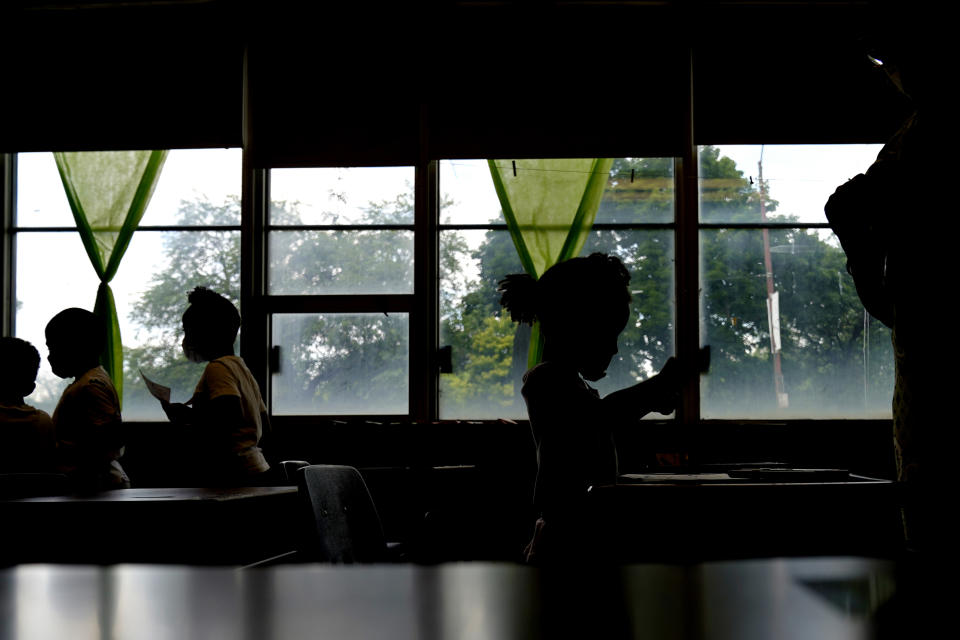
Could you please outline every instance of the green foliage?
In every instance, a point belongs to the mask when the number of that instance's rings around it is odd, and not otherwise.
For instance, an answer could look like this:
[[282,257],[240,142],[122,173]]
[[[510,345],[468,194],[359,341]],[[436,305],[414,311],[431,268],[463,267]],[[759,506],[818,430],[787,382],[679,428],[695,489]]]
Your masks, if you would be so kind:
[[[408,293],[412,291],[413,275],[413,232],[408,230],[348,231],[271,231],[269,245],[270,267],[270,294],[308,295],[372,293]],[[389,201],[367,204],[357,224],[386,225],[411,223],[414,204],[411,196],[404,193]],[[291,219],[290,224],[297,224],[296,203],[290,205],[274,202],[271,210],[272,224],[284,224],[283,218]],[[335,214],[327,214],[320,224],[336,224]]]
[[[845,266],[844,254],[830,234],[822,230],[774,229],[769,232],[775,290],[779,292],[783,374],[792,409],[833,412],[888,407],[893,374],[888,331],[865,315]],[[440,241],[440,341],[453,347],[453,373],[441,375],[441,405],[445,417],[526,417],[519,391],[529,339],[529,327],[515,325],[500,309],[496,283],[506,275],[523,271],[508,232],[490,229],[473,251],[462,232],[443,232]],[[602,394],[652,375],[674,352],[673,159],[620,158],[613,163],[610,183],[598,210],[597,223],[654,223],[655,228],[592,230],[581,254],[600,251],[618,255],[631,271],[631,319],[620,338],[620,351],[599,386]],[[283,346],[276,394],[285,412],[351,413],[384,406],[389,413],[406,407],[410,359],[424,354],[408,354],[406,319],[368,313],[345,322],[338,316],[302,315],[274,322],[274,343]],[[712,346],[712,370],[703,380],[703,407],[712,418],[777,413],[769,335],[763,235],[759,229],[721,228],[701,232],[702,341]],[[203,366],[188,363],[180,352],[180,319],[189,289],[202,284],[238,300],[240,235],[235,232],[186,231],[169,234],[165,249],[168,260],[130,313],[149,338],[143,347],[126,350],[127,394],[147,394],[135,374],[137,366],[189,397]],[[273,232],[270,236],[271,293],[412,292],[413,246],[411,231]],[[704,222],[760,223],[761,190],[730,160],[709,146],[702,151],[700,172]],[[237,224],[240,203],[233,199],[219,205],[201,200],[182,202],[179,220],[186,225]],[[359,224],[411,224],[413,199],[403,194],[388,201],[369,203]],[[298,203],[272,203],[272,224],[299,224]],[[765,212],[776,212],[777,202],[766,195]],[[470,262],[479,265],[475,276],[467,276]]]
[[[893,383],[888,332],[879,323],[867,319],[845,268],[845,256],[829,236],[821,232],[789,229],[770,231],[775,289],[779,291],[783,373],[793,409],[802,412],[885,411]],[[704,378],[704,408],[719,417],[777,412],[770,345],[762,231],[747,229],[706,230],[701,236],[703,341],[713,348],[712,372]],[[441,377],[446,410],[465,416],[487,416],[494,410],[502,416],[524,417],[519,385],[527,335],[517,332],[509,369],[494,356],[507,353],[497,342],[469,339],[482,334],[490,317],[502,322],[495,285],[504,275],[523,271],[506,232],[490,231],[472,257],[480,263],[480,277],[443,326],[444,342],[454,347],[454,373]],[[602,394],[632,384],[656,372],[674,352],[674,252],[671,228],[641,230],[593,230],[581,254],[599,251],[618,255],[631,272],[631,320],[620,337],[619,352],[598,386]],[[611,167],[611,180],[597,213],[597,223],[672,223],[674,214],[673,161],[668,158],[620,158]],[[707,147],[701,153],[702,218],[705,222],[760,223],[760,185],[746,178],[731,159],[721,156],[717,148]],[[779,204],[766,194],[763,209],[772,215]],[[864,362],[864,329],[869,330],[869,362]]]
[[[156,381],[171,387],[174,401],[183,401],[191,397],[204,365],[187,362],[180,348],[182,333],[181,317],[187,306],[187,294],[197,286],[204,286],[224,295],[239,307],[240,275],[240,237],[238,231],[177,231],[166,235],[163,242],[166,267],[151,276],[150,284],[130,310],[130,317],[139,328],[140,347],[125,348],[124,373],[127,383],[125,389],[125,411],[129,414],[138,410],[158,414],[158,403],[149,395],[138,372],[139,368]],[[241,217],[239,199],[232,198],[219,205],[201,199],[181,202],[178,223],[190,227],[203,227],[236,225]]]
[[[408,324],[404,317],[383,314],[337,315],[297,314],[275,316],[273,343],[281,347],[281,380],[274,395],[281,412],[353,413],[371,407],[395,411],[405,410],[409,385]],[[187,230],[170,233],[165,240],[166,267],[154,274],[147,289],[131,310],[131,320],[141,328],[142,347],[126,349],[125,370],[128,381],[128,404],[156,408],[138,375],[138,368],[157,381],[172,387],[175,400],[189,398],[204,366],[188,362],[180,351],[181,317],[187,305],[187,293],[199,284],[223,293],[238,304],[240,268],[240,236],[234,231]],[[412,292],[413,273],[412,232],[402,231],[272,231],[269,238],[270,293],[306,294]],[[231,199],[221,205],[202,200],[181,202],[178,224],[199,227],[235,225],[239,219],[239,201]],[[409,224],[413,216],[413,199],[402,193],[392,200],[368,203],[358,224]],[[441,254],[441,269],[448,281],[464,281],[459,274],[467,248],[461,239],[452,238]],[[271,223],[276,226],[301,224],[297,203],[272,202]]]

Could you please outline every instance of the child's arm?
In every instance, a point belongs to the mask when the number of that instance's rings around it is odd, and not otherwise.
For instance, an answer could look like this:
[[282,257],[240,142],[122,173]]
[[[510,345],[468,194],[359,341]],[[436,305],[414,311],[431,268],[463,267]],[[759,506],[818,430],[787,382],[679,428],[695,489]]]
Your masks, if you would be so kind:
[[161,399],[161,406],[170,421],[179,425],[188,425],[194,423],[194,409],[186,404],[182,403],[170,403]]
[[653,411],[663,414],[670,414],[679,405],[681,381],[679,362],[672,356],[666,362],[660,373],[645,381],[607,395],[602,400],[605,411],[615,419],[636,420]]
[[225,427],[218,432],[229,432],[229,427],[243,420],[240,396],[224,395],[205,402],[201,408],[194,408],[186,404],[165,402],[161,401],[161,405],[169,419],[173,422],[182,425],[199,425],[205,428],[212,427]]

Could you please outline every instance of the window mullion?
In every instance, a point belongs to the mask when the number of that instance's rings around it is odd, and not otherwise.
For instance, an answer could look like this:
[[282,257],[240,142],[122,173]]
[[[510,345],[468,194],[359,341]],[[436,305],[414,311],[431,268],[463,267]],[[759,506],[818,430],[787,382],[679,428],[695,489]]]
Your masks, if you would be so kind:
[[439,250],[438,211],[439,204],[438,163],[424,159],[417,165],[415,183],[414,283],[414,305],[411,311],[411,354],[419,354],[410,361],[410,412],[413,419],[436,420],[438,416],[438,378],[435,355],[438,347],[439,297],[438,254]]
[[[689,78],[685,85],[689,91],[685,101],[687,109],[684,122],[684,144],[683,155],[676,160],[675,174],[677,199],[677,220],[675,246],[676,272],[676,355],[684,362],[696,362],[699,345],[699,249],[698,210],[699,190],[698,157],[694,134],[693,77],[693,63],[692,50],[687,50]],[[698,422],[700,415],[700,382],[695,367],[689,367],[683,384],[682,402],[676,418],[687,424]]]
[[15,244],[12,230],[15,226],[16,188],[16,154],[0,154],[0,192],[2,196],[3,236],[0,245],[0,267],[3,271],[2,282],[2,299],[0,299],[0,322],[3,336],[13,335],[15,328],[16,293],[15,288]]
[[241,355],[262,389],[268,406],[270,402],[268,361],[269,321],[264,303],[267,262],[265,228],[269,197],[269,171],[252,167],[249,150],[243,149],[243,165],[241,215],[241,290],[240,294],[242,322],[241,341]]

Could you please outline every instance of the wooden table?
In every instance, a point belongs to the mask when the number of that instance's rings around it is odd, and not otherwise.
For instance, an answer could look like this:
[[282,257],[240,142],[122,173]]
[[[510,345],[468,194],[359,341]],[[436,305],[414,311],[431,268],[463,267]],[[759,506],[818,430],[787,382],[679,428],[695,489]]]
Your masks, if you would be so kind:
[[547,637],[702,639],[731,640],[851,639],[869,637],[878,627],[911,616],[896,607],[910,587],[891,562],[856,558],[755,560],[694,565],[637,565],[618,568],[540,570],[518,565],[485,563],[440,565],[344,566],[305,565],[246,570],[217,567],[122,565],[111,567],[31,565],[0,571],[0,639],[54,638],[181,639],[255,638],[259,640],[311,638],[432,639],[455,638],[508,640]]
[[782,480],[736,477],[724,472],[693,474],[636,474],[621,476],[617,484],[593,488],[598,510],[609,517],[608,525],[620,559],[633,562],[657,560],[696,561],[745,557],[803,555],[847,555],[891,557],[902,551],[903,543],[896,482],[850,475],[842,479],[834,477],[826,481],[806,480],[785,474]]
[[28,562],[57,562],[106,563],[129,562],[176,562],[192,564],[243,564],[294,549],[294,521],[297,511],[296,486],[276,487],[196,488],[135,488],[81,495],[26,498],[0,501],[0,520],[3,524],[4,543],[0,549],[0,560],[6,564]]

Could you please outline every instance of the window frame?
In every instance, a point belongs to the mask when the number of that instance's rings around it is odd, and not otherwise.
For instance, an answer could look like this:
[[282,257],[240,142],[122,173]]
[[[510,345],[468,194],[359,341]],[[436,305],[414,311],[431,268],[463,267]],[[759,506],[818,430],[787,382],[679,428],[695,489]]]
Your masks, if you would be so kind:
[[[243,228],[249,229],[250,238],[241,238],[241,265],[252,265],[251,273],[245,277],[241,266],[242,299],[245,308],[253,311],[243,313],[243,331],[257,338],[241,345],[241,353],[264,392],[264,399],[272,415],[273,401],[271,356],[274,315],[309,313],[350,313],[391,312],[408,314],[410,330],[409,339],[410,353],[436,353],[436,332],[430,332],[431,299],[438,293],[430,294],[430,265],[436,253],[436,242],[430,242],[429,235],[435,227],[425,220],[429,195],[424,193],[424,185],[430,185],[430,167],[397,163],[349,164],[350,168],[382,166],[412,166],[414,170],[414,220],[412,225],[270,225],[270,172],[274,169],[291,168],[287,165],[249,167],[250,159],[245,152],[244,191],[251,194],[250,202],[241,205]],[[269,233],[274,230],[377,230],[394,228],[413,229],[414,261],[413,292],[393,294],[309,294],[303,295],[273,294],[269,293]],[[368,419],[383,421],[417,420],[436,413],[434,393],[428,378],[435,356],[427,358],[410,357],[409,366],[408,414],[365,414],[361,415],[317,414],[276,416],[281,420],[301,420],[323,418]],[[345,165],[305,163],[296,168],[337,168]]]
[[[393,312],[410,314],[410,354],[431,354],[427,357],[410,357],[408,414],[392,414],[279,416],[279,420],[364,419],[387,421],[439,421],[439,372],[436,355],[439,347],[439,244],[441,232],[465,230],[507,230],[507,224],[440,223],[439,159],[425,160],[414,165],[414,224],[385,226],[414,228],[414,289],[409,294],[272,295],[267,291],[269,233],[274,229],[290,230],[287,226],[269,225],[269,180],[272,167],[251,168],[248,153],[244,150],[240,225],[219,226],[141,225],[137,232],[169,232],[240,231],[241,243],[241,303],[244,309],[241,353],[262,386],[268,407],[272,406],[270,355],[273,315],[293,313]],[[674,223],[596,223],[594,230],[645,229],[673,230],[675,255],[676,353],[681,357],[693,355],[700,346],[699,237],[702,231],[712,229],[830,229],[826,222],[782,222],[774,220],[754,223],[701,222],[699,214],[698,147],[694,145],[689,156],[674,157]],[[16,260],[17,239],[24,233],[75,232],[73,227],[22,227],[16,222],[16,154],[3,154],[0,164],[3,178],[4,237],[0,257],[4,263],[2,328],[8,336],[15,330]],[[689,424],[770,422],[766,420],[703,419],[700,414],[700,376],[689,376],[684,382],[682,406],[674,417],[661,420]],[[332,225],[297,225],[296,229],[340,229]],[[362,228],[377,231],[378,224]],[[798,422],[787,418],[784,423]]]
[[[247,143],[242,147],[241,218],[239,226],[219,227],[215,230],[239,230],[241,246],[241,301],[243,316],[241,352],[264,391],[264,398],[271,407],[270,370],[271,316],[280,313],[394,310],[410,314],[410,371],[409,414],[352,416],[348,419],[439,421],[439,373],[436,356],[439,345],[439,242],[441,230],[495,228],[488,225],[440,225],[439,165],[442,160],[476,156],[437,155],[430,150],[430,112],[420,111],[420,145],[415,163],[385,156],[383,162],[366,161],[330,162],[331,150],[324,151],[328,159],[318,162],[316,158],[269,160],[264,152],[255,153]],[[270,170],[275,168],[355,166],[414,166],[414,285],[412,294],[328,296],[271,296],[267,290],[269,215]],[[699,145],[731,142],[697,138],[694,131],[693,50],[687,54],[687,93],[677,102],[685,105],[682,130],[675,133],[683,138],[682,153],[674,156],[674,223],[648,223],[655,228],[673,228],[674,236],[676,325],[674,350],[679,358],[694,359],[700,346],[699,237],[702,230],[743,225],[699,222]],[[16,234],[46,229],[37,227],[23,228],[15,226],[17,154],[1,153],[0,160],[2,180],[4,232],[0,253],[3,269],[0,321],[5,335],[13,333],[15,320]],[[661,421],[695,426],[710,423],[769,423],[769,420],[705,420],[701,417],[699,376],[690,373],[683,381],[682,405],[673,418]],[[279,420],[304,421],[345,417],[326,413],[321,416],[282,416]],[[601,141],[593,151],[597,157],[631,146],[622,142],[616,150]],[[138,230],[205,231],[207,227],[143,227]],[[828,228],[827,223],[788,223],[789,228]],[[644,156],[644,146],[641,141],[632,156]],[[773,228],[776,222],[745,226]],[[855,136],[847,142],[863,143],[862,137]],[[782,423],[799,423],[805,421],[788,419]],[[868,417],[857,422],[879,422]],[[660,152],[648,155],[669,158]],[[583,143],[576,151],[582,155]],[[791,142],[778,138],[777,143]]]
[[[673,217],[672,221],[643,222],[638,221],[628,222],[594,222],[591,226],[589,232],[626,231],[665,231],[672,232],[674,243],[677,239],[678,215],[678,194],[679,182],[677,178],[678,157],[670,156],[632,156],[639,159],[663,159],[672,161]],[[470,231],[494,231],[508,233],[509,229],[508,223],[447,223],[439,222],[441,213],[439,206],[435,216],[438,221],[437,230],[437,239],[445,232]],[[444,161],[456,162],[457,159],[446,159],[435,160],[439,177],[439,165]],[[447,420],[475,420],[480,419],[467,416],[462,418],[443,418]],[[436,320],[436,331],[439,336],[441,322],[438,316]],[[676,260],[673,271],[674,279],[673,285],[676,286]],[[437,279],[439,292],[440,276],[438,272]],[[674,303],[678,296],[674,292]],[[675,313],[674,321],[675,327],[677,319]],[[676,330],[673,335],[676,341]],[[437,383],[439,389],[439,373]],[[439,404],[439,394],[437,400]]]
[[[79,233],[76,226],[55,225],[21,226],[17,220],[17,175],[18,165],[17,154],[0,154],[0,170],[4,174],[3,183],[4,191],[3,216],[4,226],[3,247],[0,253],[4,269],[2,281],[3,292],[2,311],[3,335],[16,335],[16,318],[17,246],[19,237],[32,234],[50,234]],[[236,224],[222,225],[181,225],[171,224],[149,225],[138,224],[135,234],[146,233],[240,233],[242,245],[242,214],[243,204],[241,200],[241,219]],[[155,421],[149,419],[134,419],[129,422],[148,424]],[[81,268],[93,270],[89,261],[85,261]],[[89,303],[93,304],[93,290]],[[241,280],[243,276],[243,269],[241,264]],[[186,290],[184,296],[184,305],[186,302]],[[243,348],[243,340],[241,340],[241,352]]]

